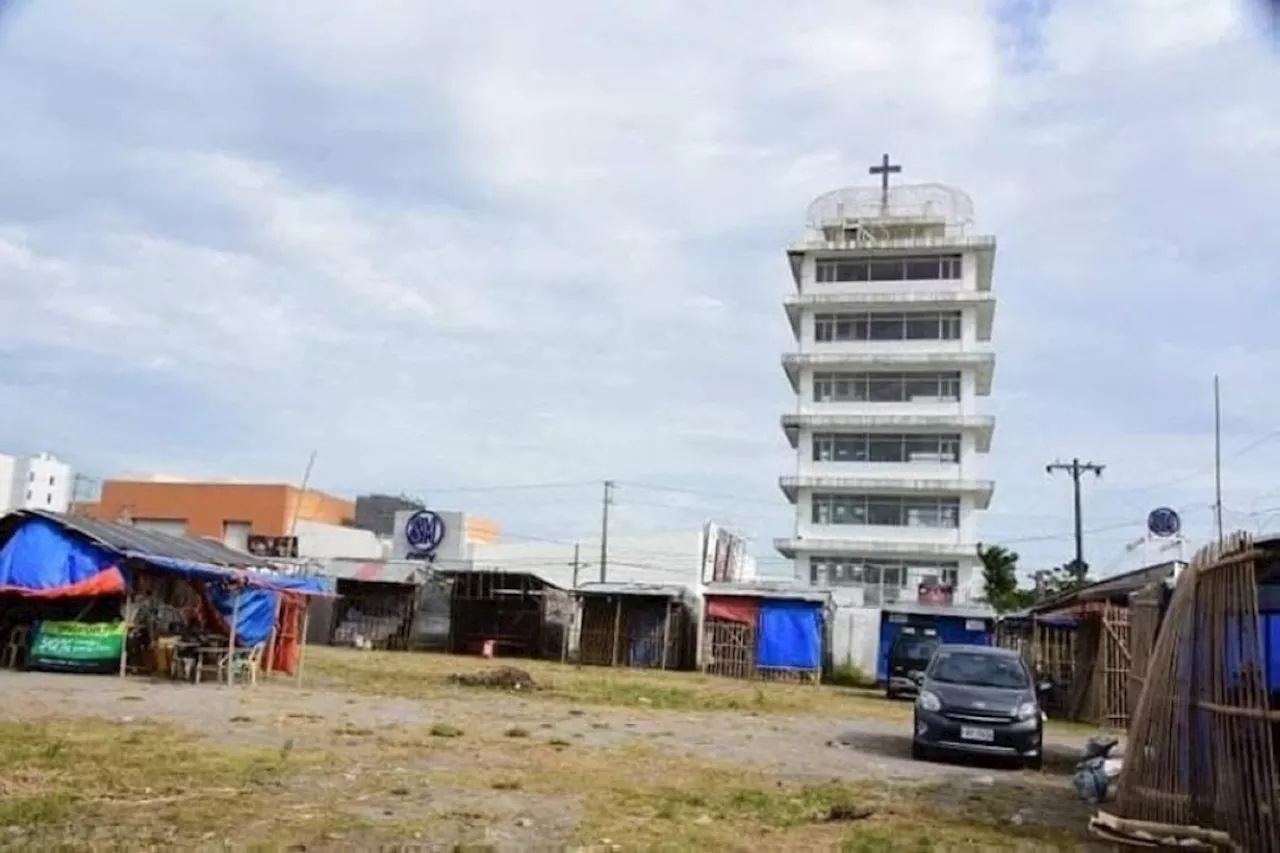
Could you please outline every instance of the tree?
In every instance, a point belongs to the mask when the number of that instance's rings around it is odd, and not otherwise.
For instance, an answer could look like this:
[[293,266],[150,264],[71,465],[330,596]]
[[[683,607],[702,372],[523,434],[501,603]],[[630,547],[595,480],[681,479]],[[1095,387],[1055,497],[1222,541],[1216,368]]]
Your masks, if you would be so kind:
[[1075,559],[1063,564],[1063,565],[1038,573],[1037,584],[1037,599],[1042,600],[1048,600],[1088,585],[1093,582],[1088,576],[1088,564],[1077,565]]
[[1018,589],[1017,568],[1018,554],[998,545],[986,546],[978,544],[977,553],[983,564],[984,595],[988,603],[999,613],[1005,613],[1023,608],[1030,603],[1031,591]]

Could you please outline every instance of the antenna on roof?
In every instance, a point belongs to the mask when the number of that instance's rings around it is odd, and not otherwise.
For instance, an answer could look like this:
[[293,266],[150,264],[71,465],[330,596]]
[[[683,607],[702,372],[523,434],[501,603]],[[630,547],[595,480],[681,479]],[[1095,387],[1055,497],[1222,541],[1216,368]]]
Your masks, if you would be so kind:
[[295,536],[296,525],[299,519],[302,502],[306,495],[310,478],[317,455],[317,451],[313,450],[310,455],[305,469],[299,493],[295,501],[292,516],[289,527],[288,536],[291,537]]

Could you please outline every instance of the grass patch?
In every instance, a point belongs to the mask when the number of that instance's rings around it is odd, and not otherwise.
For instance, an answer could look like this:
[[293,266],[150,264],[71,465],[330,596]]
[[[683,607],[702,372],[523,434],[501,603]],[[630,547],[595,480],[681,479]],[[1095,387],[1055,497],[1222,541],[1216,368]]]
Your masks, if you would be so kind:
[[207,833],[234,833],[259,808],[286,776],[309,765],[310,758],[284,754],[278,749],[231,749],[219,747],[175,727],[152,723],[117,724],[98,719],[36,723],[0,722],[0,765],[6,769],[0,782],[0,826],[21,827],[21,833],[10,839],[25,849],[105,849],[194,848]]
[[461,737],[464,733],[462,729],[447,723],[436,723],[430,727],[429,733],[432,737],[445,738],[454,738]]
[[875,678],[869,675],[858,666],[851,664],[842,664],[833,668],[823,681],[828,685],[869,690],[877,690],[877,684]]
[[[714,851],[835,850],[917,853],[935,851],[1077,850],[1081,841],[1075,831],[1038,825],[1034,819],[1012,822],[1013,815],[1026,811],[1036,794],[1002,785],[968,790],[961,781],[941,785],[797,783],[750,768],[715,765],[696,759],[675,756],[647,744],[630,744],[619,748],[566,750],[548,743],[526,742],[490,754],[482,746],[472,765],[479,768],[500,761],[505,768],[518,768],[518,783],[509,770],[498,774],[481,770],[441,773],[438,781],[462,788],[513,790],[512,785],[528,795],[569,798],[579,804],[581,818],[572,844],[588,849],[608,849],[605,838],[636,850]],[[1060,804],[1065,792],[1045,787],[1041,795]],[[1072,812],[1071,825],[1083,830],[1086,813],[1081,812],[1077,823]],[[1035,810],[1053,806],[1040,801]]]
[[[911,715],[909,703],[889,703],[876,691],[826,685],[803,685],[741,681],[685,672],[660,672],[567,665],[546,661],[521,661],[520,666],[528,671],[539,685],[539,690],[522,695],[527,701],[572,703],[576,705],[621,707],[637,710],[703,711],[800,714],[908,721]],[[425,700],[438,696],[474,694],[477,690],[449,683],[449,677],[456,673],[498,668],[503,662],[433,653],[353,652],[345,648],[308,646],[308,671],[320,682],[363,694]],[[568,711],[575,716],[585,712],[576,706]]]

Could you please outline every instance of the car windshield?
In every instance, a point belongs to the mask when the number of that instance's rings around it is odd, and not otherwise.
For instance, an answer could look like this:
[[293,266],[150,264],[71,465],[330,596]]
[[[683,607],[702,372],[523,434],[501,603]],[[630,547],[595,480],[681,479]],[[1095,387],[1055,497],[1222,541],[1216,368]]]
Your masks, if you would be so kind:
[[937,641],[926,639],[911,639],[900,641],[894,657],[916,663],[926,663],[930,660],[938,645]]
[[963,685],[1010,689],[1025,689],[1028,685],[1028,678],[1021,661],[1014,657],[977,652],[940,652],[934,659],[930,678],[936,681]]

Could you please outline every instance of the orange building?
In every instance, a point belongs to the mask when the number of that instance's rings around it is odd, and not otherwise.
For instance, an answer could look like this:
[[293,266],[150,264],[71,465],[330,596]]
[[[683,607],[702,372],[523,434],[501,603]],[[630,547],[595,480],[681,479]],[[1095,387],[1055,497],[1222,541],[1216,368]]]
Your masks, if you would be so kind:
[[178,535],[215,538],[241,548],[248,535],[275,537],[288,536],[294,520],[335,525],[351,525],[355,509],[351,502],[309,489],[304,493],[293,485],[277,484],[157,480],[108,480],[103,483],[99,502],[76,505],[75,512],[106,521],[128,521],[138,526]]

